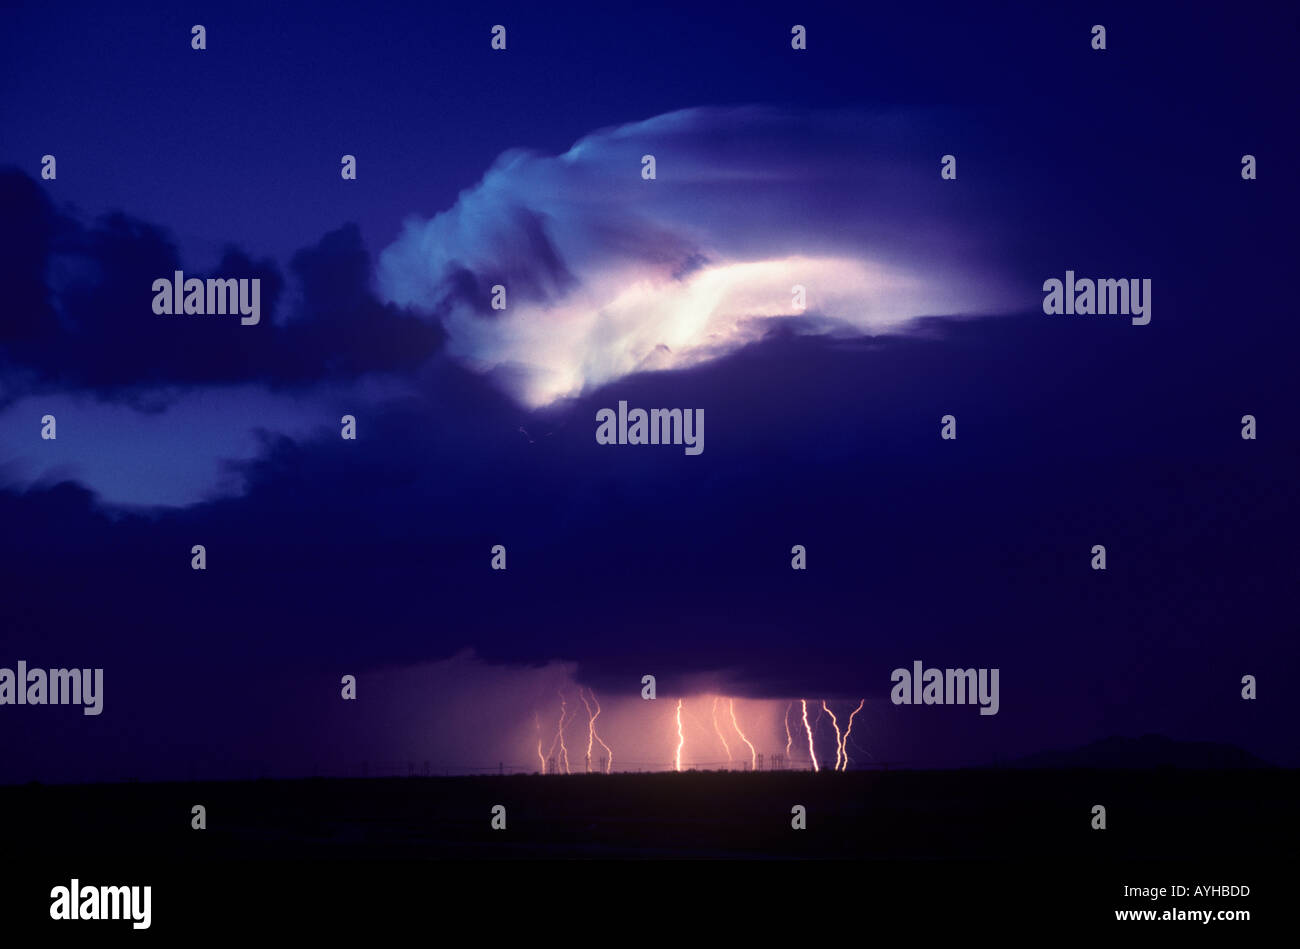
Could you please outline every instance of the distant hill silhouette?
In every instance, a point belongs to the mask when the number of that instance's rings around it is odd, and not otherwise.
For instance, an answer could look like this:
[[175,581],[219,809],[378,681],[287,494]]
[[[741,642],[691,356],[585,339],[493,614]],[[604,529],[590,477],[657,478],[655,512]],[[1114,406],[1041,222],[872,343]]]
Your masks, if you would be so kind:
[[1233,745],[1208,742],[1188,742],[1175,740],[1159,735],[1150,734],[1135,738],[1112,736],[1075,749],[1038,752],[1009,762],[1004,766],[1015,768],[1105,768],[1131,769],[1152,768],[1212,769],[1272,768],[1271,764]]

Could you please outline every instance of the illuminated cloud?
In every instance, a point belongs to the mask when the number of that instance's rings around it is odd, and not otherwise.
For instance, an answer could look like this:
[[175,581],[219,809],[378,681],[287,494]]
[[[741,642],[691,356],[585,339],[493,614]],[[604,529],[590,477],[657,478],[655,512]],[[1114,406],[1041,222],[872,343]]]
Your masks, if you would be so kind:
[[[765,320],[797,318],[808,332],[895,330],[917,316],[989,312],[1024,302],[1008,290],[989,260],[973,251],[978,225],[968,212],[940,211],[938,166],[922,166],[914,156],[923,122],[840,113],[809,117],[752,107],[688,110],[593,133],[559,156],[509,151],[449,209],[427,220],[409,220],[402,236],[380,255],[379,290],[392,303],[439,316],[449,332],[448,353],[478,371],[497,374],[516,398],[531,406],[543,405],[639,371],[682,367],[725,354],[763,334]],[[508,309],[499,312],[488,305],[494,284],[506,286]],[[642,155],[655,155],[657,179],[641,179]],[[807,305],[801,312],[792,301],[794,285],[806,287]]]

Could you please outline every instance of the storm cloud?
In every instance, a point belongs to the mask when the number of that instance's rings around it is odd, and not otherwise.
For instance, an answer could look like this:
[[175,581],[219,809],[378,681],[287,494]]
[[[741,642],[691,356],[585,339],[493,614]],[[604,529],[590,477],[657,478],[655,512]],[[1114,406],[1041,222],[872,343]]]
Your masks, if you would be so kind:
[[[752,106],[685,110],[590,133],[560,156],[509,150],[449,209],[430,218],[409,220],[401,237],[380,254],[380,290],[390,302],[445,316],[451,354],[479,371],[509,370],[510,392],[529,406],[543,405],[640,370],[683,367],[730,352],[762,335],[762,321],[806,314],[806,332],[895,330],[918,316],[1001,312],[1032,299],[996,264],[996,240],[971,241],[980,226],[978,207],[945,207],[938,189],[955,187],[939,178],[940,148],[923,164],[915,160],[937,134],[933,115],[834,112],[798,115]],[[494,311],[487,304],[493,285],[505,287],[509,306]],[[655,179],[643,178],[646,155],[655,158]],[[793,300],[796,284],[806,291],[806,310]]]

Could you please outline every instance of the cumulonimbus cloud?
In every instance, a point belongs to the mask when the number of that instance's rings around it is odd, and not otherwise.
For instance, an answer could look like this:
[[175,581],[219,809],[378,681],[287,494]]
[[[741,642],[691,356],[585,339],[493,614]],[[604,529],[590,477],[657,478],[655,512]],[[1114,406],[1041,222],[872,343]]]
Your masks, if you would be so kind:
[[[844,326],[865,333],[895,330],[918,315],[980,313],[1025,303],[1000,276],[968,207],[944,202],[957,183],[941,179],[934,117],[837,113],[798,115],[761,107],[695,108],[591,133],[558,157],[517,150],[505,153],[451,208],[430,218],[409,220],[401,236],[379,256],[379,292],[393,303],[440,316],[449,331],[449,353],[479,371],[499,373],[522,403],[540,406],[638,371],[681,367],[724,354],[762,334],[766,319],[801,317],[811,333]],[[506,287],[506,310],[491,309],[492,286]],[[645,155],[655,156],[656,178],[642,177]],[[806,309],[795,305],[795,284],[806,290]]]

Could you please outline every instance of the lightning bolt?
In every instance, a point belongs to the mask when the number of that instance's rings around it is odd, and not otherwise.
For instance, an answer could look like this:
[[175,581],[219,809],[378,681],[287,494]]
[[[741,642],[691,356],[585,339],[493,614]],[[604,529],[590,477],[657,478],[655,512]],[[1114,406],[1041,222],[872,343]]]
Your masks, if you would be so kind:
[[540,729],[540,723],[536,710],[534,716],[535,728],[537,732],[537,752],[541,766],[541,774],[546,775],[546,760],[542,752],[542,741]]
[[550,748],[547,753],[547,760],[554,760],[554,754],[556,750],[558,742],[558,731],[556,736],[553,740]]
[[590,718],[589,725],[588,766],[592,750],[592,738],[602,746],[606,752],[606,774],[610,774],[612,767],[612,751],[609,747],[600,737],[596,730],[595,723],[601,712],[600,704],[592,689],[588,688],[592,701],[596,704],[595,714],[591,715],[590,705],[588,709]]
[[756,771],[756,750],[753,744],[747,738],[739,726],[736,716],[734,704],[734,697],[730,701],[730,711],[733,725],[743,741],[751,750],[751,769]]
[[717,715],[717,708],[719,697],[715,696],[713,701],[712,710],[712,722],[716,733],[722,743],[727,756],[728,763],[732,762],[733,758],[728,744],[718,724]]
[[560,724],[559,738],[560,742],[560,752],[564,762],[565,774],[571,774],[570,765],[567,746],[564,737],[564,725],[567,718],[563,715],[564,710],[562,702],[562,714]]
[[791,752],[792,743],[793,739],[789,724],[789,715],[792,708],[792,700],[788,705],[785,714],[784,723],[787,736],[786,755],[788,759]]
[[820,770],[815,754],[813,742],[812,730],[808,722],[806,699],[801,699],[802,713],[802,719],[807,735],[810,756],[815,773]]
[[557,773],[562,762],[566,774],[570,774],[567,749],[564,739],[564,728],[567,706],[567,702],[561,689],[558,693],[561,699],[561,712],[556,737],[553,741],[550,752],[554,753],[558,743],[560,753],[556,759],[556,769]]
[[840,765],[843,753],[843,742],[836,717],[823,700],[822,705],[823,710],[831,717],[836,736],[836,762],[833,770],[840,771]]
[[858,707],[851,713],[847,723],[842,745],[843,753],[843,765],[841,770],[847,771],[847,767],[849,760],[847,753],[847,744],[850,736],[854,717],[864,708],[865,699],[861,699]]
[[589,718],[588,743],[585,759],[585,769],[586,773],[590,773],[591,769],[591,757],[594,741],[594,718],[591,707],[582,688],[579,686],[579,694],[587,710]]
[[581,684],[577,689],[577,697],[582,699],[582,705],[586,705],[586,774],[591,774],[591,745],[595,744],[595,717],[591,712],[591,703],[586,700],[586,693],[582,691]]
[[676,721],[678,736],[678,744],[676,749],[675,762],[675,771],[681,772],[681,754],[684,743],[684,734],[681,715],[683,704],[683,700],[679,699],[676,709]]

